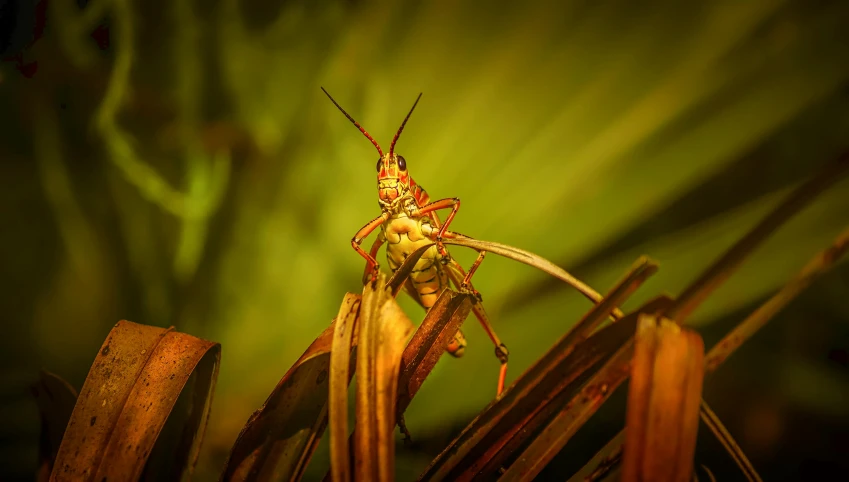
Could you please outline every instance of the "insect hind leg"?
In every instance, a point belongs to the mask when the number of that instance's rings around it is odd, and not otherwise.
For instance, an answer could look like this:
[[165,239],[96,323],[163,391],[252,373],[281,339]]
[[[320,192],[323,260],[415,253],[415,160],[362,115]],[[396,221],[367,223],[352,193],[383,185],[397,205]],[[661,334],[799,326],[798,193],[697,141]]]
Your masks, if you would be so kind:
[[[469,290],[477,296],[478,300],[472,305],[472,310],[486,332],[495,346],[495,355],[501,363],[497,389],[498,396],[502,393],[506,379],[506,373],[509,354],[506,345],[502,343],[493,329],[488,316],[483,307],[480,295],[467,280],[473,272],[470,268],[470,274],[466,274],[458,262],[451,258],[447,266],[448,274],[452,281],[459,290]],[[483,258],[480,254],[474,266],[474,270]]]
[[[467,290],[471,291],[476,297],[480,301],[482,301],[482,297],[478,291],[471,285],[471,279],[477,269],[483,260],[486,254],[486,251],[480,251],[477,258],[468,271],[465,275],[461,284],[458,288],[462,291]],[[462,274],[462,269],[458,264],[457,266],[460,270]]]

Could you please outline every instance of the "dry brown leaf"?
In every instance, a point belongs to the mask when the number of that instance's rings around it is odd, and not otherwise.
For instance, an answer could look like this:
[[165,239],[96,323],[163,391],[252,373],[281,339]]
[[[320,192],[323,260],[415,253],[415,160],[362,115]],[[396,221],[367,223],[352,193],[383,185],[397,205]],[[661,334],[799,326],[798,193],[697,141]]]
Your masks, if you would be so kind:
[[[492,474],[503,466],[507,468],[500,480],[510,481],[527,480],[536,476],[566,444],[609,397],[620,383],[626,379],[633,350],[633,337],[638,317],[644,313],[653,313],[668,307],[672,300],[664,295],[650,301],[615,324],[606,327],[588,339],[586,345],[603,334],[607,337],[614,333],[618,335],[618,350],[610,344],[606,356],[601,362],[586,370],[582,379],[571,385],[527,422],[521,431],[516,431],[505,445],[486,465],[481,473]],[[622,333],[613,329],[621,324]]]
[[364,292],[360,312],[358,337],[355,444],[355,481],[391,481],[394,476],[394,440],[395,410],[398,376],[402,354],[407,341],[413,330],[413,325],[398,305],[386,283],[385,277],[381,272],[375,283],[368,285]]
[[[331,345],[338,319],[335,319],[316,339],[284,375],[261,408],[252,415],[238,436],[221,477],[225,481],[290,480],[299,480],[326,426]],[[340,313],[356,312],[359,295],[346,294]]]
[[57,456],[51,480],[85,480],[134,481],[140,478],[158,437],[190,377],[194,374],[193,392],[188,399],[192,405],[185,420],[188,424],[182,431],[184,435],[167,455],[169,460],[157,462],[156,466],[161,472],[147,468],[146,477],[174,480],[189,476],[196,460],[208,416],[220,355],[220,345],[168,329],[121,321],[112,330],[98,353],[78,398]]
[[493,476],[502,461],[515,451],[534,430],[530,425],[539,425],[560,408],[563,398],[571,395],[593,369],[605,360],[633,335],[637,318],[631,316],[607,327],[585,340],[587,332],[607,318],[613,309],[619,304],[655,270],[654,264],[642,258],[600,304],[596,305],[572,330],[563,337],[535,364],[512,384],[501,397],[488,406],[439,456],[423,474],[420,480],[467,480],[479,476]]
[[[538,269],[570,285],[595,304],[602,302],[602,296],[591,287],[552,262],[534,253],[511,246],[494,242],[479,240],[464,236],[445,240],[444,243],[465,246],[480,251],[486,251],[506,257]],[[611,318],[615,320],[625,316],[616,306],[611,313]]]
[[[445,290],[428,312],[423,321],[404,350],[399,374],[396,407],[396,419],[403,428],[403,413],[427,376],[435,365],[458,328],[467,317],[471,309],[471,295],[460,294],[450,290]],[[348,439],[343,450],[341,447],[333,448],[337,443],[331,437],[331,469],[322,480],[328,481],[351,480],[335,473],[335,461],[347,450],[349,462],[341,462],[340,467],[347,467],[349,471],[351,464],[355,463],[353,447],[356,434],[356,430]],[[345,411],[344,427],[347,431],[347,412]],[[333,434],[333,418],[331,414],[331,434]]]
[[[677,323],[683,323],[705,298],[736,270],[749,254],[774,231],[838,179],[849,166],[849,153],[845,153],[835,162],[829,163],[816,175],[801,185],[726,252],[682,292],[681,296],[663,314],[669,317],[676,317]],[[832,245],[818,254],[783,288],[742,322],[710,351],[705,358],[705,371],[710,374],[745,341],[760,329],[779,311],[835,263],[849,247],[849,231],[843,231]],[[745,456],[704,402],[701,417],[729,452],[749,480],[761,480]],[[625,436],[623,430],[581,470],[578,474],[603,474],[616,469],[622,453],[622,442]],[[609,449],[610,445],[618,446],[618,449]]]
[[332,480],[339,482],[349,482],[351,478],[348,437],[348,389],[352,373],[351,360],[353,334],[355,330],[359,313],[361,296],[348,293],[336,318],[336,326],[333,337],[330,358],[329,405],[330,451]]
[[398,387],[397,416],[399,420],[426,378],[433,369],[462,323],[468,316],[471,310],[473,297],[468,294],[460,294],[447,289],[440,296],[428,312],[425,318],[406,347],[402,356]]
[[650,315],[642,315],[638,323],[628,400],[626,442],[628,448],[624,456],[622,481],[651,481],[687,482],[692,478],[693,462],[698,424],[703,373],[704,346],[700,336],[693,331],[681,328],[671,321]]

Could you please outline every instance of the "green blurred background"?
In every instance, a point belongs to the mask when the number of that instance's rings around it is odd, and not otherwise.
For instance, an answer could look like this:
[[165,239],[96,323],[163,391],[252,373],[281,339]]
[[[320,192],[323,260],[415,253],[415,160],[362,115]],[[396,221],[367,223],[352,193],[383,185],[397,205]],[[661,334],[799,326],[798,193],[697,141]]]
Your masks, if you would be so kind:
[[[452,226],[470,236],[517,246],[550,258],[604,293],[641,253],[660,261],[662,270],[625,305],[629,309],[661,292],[676,294],[796,185],[849,145],[849,4],[844,1],[721,0],[710,2],[650,1],[472,2],[196,0],[191,2],[56,0],[41,13],[35,2],[2,2],[4,62],[0,71],[0,209],[3,335],[0,339],[0,480],[28,480],[35,469],[39,421],[28,387],[43,366],[79,386],[110,327],[119,319],[179,329],[223,344],[221,370],[197,479],[214,480],[239,430],[293,362],[334,316],[346,291],[358,292],[364,262],[349,246],[353,233],[378,213],[373,148],[318,90],[322,85],[385,146],[419,92],[425,92],[396,149],[432,198],[459,197],[464,203]],[[845,262],[816,284],[707,381],[705,395],[766,479],[802,479],[849,469],[849,269]],[[709,346],[776,289],[849,223],[849,180],[841,181],[779,231],[692,318]],[[490,255],[474,278],[498,332],[511,351],[510,380],[523,371],[589,308],[582,296],[525,265]],[[464,359],[442,359],[405,417],[417,443],[399,451],[399,477],[411,478],[493,397],[498,366],[485,333],[472,318],[465,324],[469,345]],[[545,475],[560,481],[622,427],[622,404],[602,411]],[[323,473],[327,456],[322,448],[310,470],[311,478]],[[420,308],[406,298],[401,304],[416,323],[424,316]],[[467,267],[476,254],[455,247],[452,251]],[[47,15],[43,36],[29,46],[42,14]]]

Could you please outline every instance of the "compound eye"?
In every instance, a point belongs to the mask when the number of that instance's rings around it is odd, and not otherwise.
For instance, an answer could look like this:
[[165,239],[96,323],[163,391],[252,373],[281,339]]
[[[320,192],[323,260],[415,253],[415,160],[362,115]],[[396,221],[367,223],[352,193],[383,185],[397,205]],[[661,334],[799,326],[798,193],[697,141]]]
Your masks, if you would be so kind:
[[398,168],[403,171],[406,170],[406,162],[403,156],[398,156]]
[[381,172],[382,158],[379,158],[377,162],[377,164],[376,168],[377,172]]

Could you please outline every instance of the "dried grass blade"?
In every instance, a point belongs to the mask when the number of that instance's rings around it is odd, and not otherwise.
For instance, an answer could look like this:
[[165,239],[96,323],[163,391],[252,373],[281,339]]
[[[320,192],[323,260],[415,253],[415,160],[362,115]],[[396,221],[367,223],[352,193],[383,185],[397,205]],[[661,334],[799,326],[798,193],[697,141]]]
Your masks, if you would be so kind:
[[628,402],[626,408],[626,444],[629,448],[628,452],[622,461],[623,467],[623,480],[633,480],[636,474],[640,472],[640,463],[646,455],[645,435],[647,430],[654,371],[655,360],[659,343],[656,323],[654,317],[642,317],[638,322],[635,337],[634,355],[632,361],[632,372],[629,387]]
[[[515,427],[509,435],[509,439],[493,447],[498,450],[486,455],[490,458],[479,471],[479,475],[492,476],[511,463],[520,449],[525,446],[529,438],[540,431],[557,413],[573,399],[583,383],[601,366],[594,364],[592,368],[580,369],[583,373],[581,377],[556,394],[552,399],[539,407],[534,408],[535,412],[523,422]],[[649,302],[636,311],[627,315],[620,323],[625,323],[628,331],[623,332],[619,343],[608,350],[608,356],[625,342],[628,337],[632,336],[638,315],[642,313],[654,313],[669,306],[672,300],[664,295]],[[643,277],[643,279],[656,271],[656,265],[644,257],[637,261],[621,285],[631,290],[626,292],[626,297],[635,290],[639,283],[627,283],[628,279]],[[588,323],[593,317],[587,317],[571,330],[580,336],[579,342],[598,324]],[[475,464],[471,467],[478,470],[479,464]],[[596,318],[597,323],[601,321],[603,318]]]
[[682,400],[683,407],[679,419],[680,443],[676,454],[678,462],[676,465],[675,480],[688,481],[692,479],[694,461],[699,423],[698,408],[700,404],[703,387],[704,375],[704,343],[701,337],[695,331],[684,330],[689,348],[686,364],[683,368],[687,373],[686,382],[683,388],[684,396]]
[[719,442],[723,445],[746,477],[749,482],[762,482],[761,478],[739,446],[713,411],[709,407],[705,401],[701,399],[700,412],[701,419],[716,437]]
[[[220,358],[220,345],[178,332],[122,321],[117,324],[102,347],[90,371],[79,397],[58,455],[51,480],[138,480],[147,464],[146,477],[159,477],[173,480],[190,477],[196,459],[208,416]],[[162,445],[157,440],[191,376],[195,382],[190,384],[193,393],[184,395],[192,406],[185,413],[177,414],[186,425],[180,432],[184,435],[165,451],[156,450]],[[149,458],[154,451],[165,455],[164,459]],[[161,443],[167,444],[175,441],[168,438]]]
[[[565,445],[577,431],[606,400],[609,396],[629,375],[629,367],[633,354],[633,338],[629,338],[619,349],[589,380],[580,391],[566,404],[564,409],[554,417],[541,434],[537,436],[506,471],[499,481],[520,481],[533,479]],[[639,316],[651,316],[643,314]]]
[[565,335],[539,360],[510,386],[500,398],[494,401],[464,429],[461,433],[432,463],[419,480],[440,480],[447,479],[462,480],[461,471],[466,478],[477,474],[507,443],[529,435],[525,425],[543,410],[550,409],[548,405],[562,392],[579,381],[585,373],[620,347],[633,333],[636,322],[635,318],[621,327],[616,327],[628,319],[607,327],[580,344],[589,328],[596,326],[608,317],[613,308],[625,300],[630,293],[654,272],[653,263],[642,258],[635,266],[611,291],[601,303],[593,307],[577,325]]
[[330,356],[330,371],[328,403],[329,411],[331,474],[336,482],[349,482],[351,478],[348,439],[348,389],[352,373],[350,360],[351,358],[353,333],[356,327],[361,297],[353,294],[347,293],[336,319]]
[[[746,341],[750,338],[784,307],[839,261],[849,248],[849,228],[840,233],[831,246],[816,254],[794,278],[790,281],[776,294],[758,308],[710,350],[705,357],[704,366],[706,376],[713,372]],[[601,474],[613,468],[622,458],[622,447],[625,437],[624,429],[607,444],[617,446],[614,450],[602,451],[587,464],[570,482],[575,482],[589,476],[591,480],[601,480],[590,476],[595,473]],[[741,451],[731,457],[745,459],[745,455]],[[755,470],[741,466],[744,473]],[[725,448],[740,450],[735,444]],[[759,480],[759,478],[750,478],[750,480]],[[706,415],[702,414],[703,420]]]
[[828,163],[819,173],[797,188],[778,206],[747,234],[734,245],[718,260],[711,266],[678,297],[674,306],[664,315],[680,324],[684,323],[692,312],[719,286],[738,268],[754,249],[758,247],[765,239],[789,219],[801,210],[818,195],[838,180],[849,166],[849,153],[845,153],[835,162]]
[[[578,364],[572,365],[582,373],[558,393],[548,400],[528,418],[516,425],[511,432],[487,453],[485,463],[470,480],[487,480],[503,472],[505,468],[516,462],[516,458],[521,456],[522,451],[558,413],[570,404],[580,392],[583,386],[591,376],[601,369],[612,354],[632,337],[635,326],[636,316],[627,316],[619,322],[617,327],[609,326],[601,331],[598,339],[594,336],[579,346],[576,352],[587,346],[606,340],[603,351],[604,355],[590,365],[583,366]],[[477,469],[481,465],[477,462],[473,467]]]
[[467,294],[461,294],[445,289],[432,307],[408,344],[403,353],[399,377],[397,411],[396,416],[400,418],[424,381],[442,355],[459,327],[468,316],[472,305],[472,296]]
[[394,480],[394,430],[396,423],[395,412],[396,408],[401,357],[408,340],[414,329],[413,325],[392,296],[382,307],[380,315],[382,323],[379,340],[376,374],[377,389],[375,404],[377,414],[378,458],[378,480],[388,482]]
[[[326,426],[330,360],[330,354],[338,317],[313,342],[283,376],[260,409],[254,412],[238,436],[221,476],[222,481],[299,480]],[[340,311],[347,318],[356,312],[359,295],[346,294]],[[357,341],[355,336],[350,346],[356,345]]]
[[[398,381],[398,392],[396,404],[396,420],[401,422],[405,411],[426,377],[433,368],[456,331],[469,314],[471,307],[471,296],[457,293],[451,290],[445,290],[430,309],[405,349],[402,358]],[[356,435],[356,430],[348,439],[349,466],[354,462],[353,441]],[[322,480],[328,481],[339,480],[330,470]]]
[[638,324],[627,411],[626,446],[630,449],[624,454],[622,480],[628,482],[656,480],[661,481],[687,482],[692,478],[692,470],[699,416],[699,404],[701,397],[704,347],[700,337],[696,333],[679,327],[671,321],[661,319],[659,325],[654,317],[646,316]]
[[357,370],[355,447],[355,481],[388,481],[394,478],[394,445],[395,407],[400,361],[406,342],[413,330],[413,325],[400,308],[385,283],[385,276],[381,273],[375,283],[367,285],[363,295],[359,324],[359,342],[357,360]]
[[[573,287],[591,301],[596,304],[602,301],[602,296],[588,285],[547,259],[525,250],[504,244],[474,239],[466,236],[443,240],[444,244],[448,244],[464,246],[480,251],[485,251],[497,254],[534,267],[560,280]],[[612,311],[613,318],[618,319],[625,315],[617,308]]]

